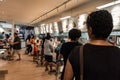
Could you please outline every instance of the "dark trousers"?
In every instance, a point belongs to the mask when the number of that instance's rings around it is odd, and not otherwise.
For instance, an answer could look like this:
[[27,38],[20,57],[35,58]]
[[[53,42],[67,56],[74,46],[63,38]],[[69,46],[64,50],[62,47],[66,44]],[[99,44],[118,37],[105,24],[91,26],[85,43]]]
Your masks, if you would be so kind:
[[31,45],[27,45],[27,49],[28,53],[32,52],[32,46]]

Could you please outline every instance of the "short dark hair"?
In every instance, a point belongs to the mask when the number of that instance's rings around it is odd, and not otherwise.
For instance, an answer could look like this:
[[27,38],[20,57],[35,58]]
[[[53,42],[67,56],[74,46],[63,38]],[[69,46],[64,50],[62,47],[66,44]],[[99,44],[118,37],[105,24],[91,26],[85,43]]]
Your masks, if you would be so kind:
[[70,39],[75,41],[78,37],[79,39],[81,35],[81,30],[76,29],[72,29],[68,32],[70,33],[68,34]]
[[8,34],[4,35],[8,38],[10,37]]
[[47,39],[49,40],[51,37],[50,33],[47,33],[46,38]]
[[106,39],[110,34],[113,28],[113,20],[111,14],[106,10],[101,10],[93,12],[90,14],[89,15],[87,18],[87,19],[86,23],[88,28],[91,27],[92,29],[92,34],[93,34],[95,38],[102,39]]
[[14,35],[18,35],[18,33],[14,33]]

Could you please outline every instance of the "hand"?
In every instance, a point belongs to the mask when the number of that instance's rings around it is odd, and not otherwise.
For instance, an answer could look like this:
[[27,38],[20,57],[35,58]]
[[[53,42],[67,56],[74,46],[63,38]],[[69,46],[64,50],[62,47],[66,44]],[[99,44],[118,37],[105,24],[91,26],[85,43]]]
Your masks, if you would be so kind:
[[9,43],[12,45],[14,45],[14,43]]

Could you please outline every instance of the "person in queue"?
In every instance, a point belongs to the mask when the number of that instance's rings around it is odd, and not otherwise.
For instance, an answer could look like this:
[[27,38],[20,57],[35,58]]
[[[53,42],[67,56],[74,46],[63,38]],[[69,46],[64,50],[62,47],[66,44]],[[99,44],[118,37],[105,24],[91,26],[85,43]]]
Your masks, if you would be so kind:
[[10,46],[11,41],[10,36],[7,34],[6,33],[5,40],[5,44],[7,48],[8,56],[11,57],[11,44]]
[[69,38],[70,41],[62,44],[61,51],[60,49],[60,53],[59,60],[61,56],[62,57],[63,57],[64,62],[64,66],[61,76],[61,80],[63,80],[65,68],[67,60],[67,59],[69,55],[72,50],[72,48],[73,50],[75,46],[81,46],[82,44],[77,41],[79,40],[81,35],[81,31],[78,29],[71,29],[68,34]]
[[44,46],[44,53],[46,62],[45,65],[45,71],[48,71],[48,66],[50,66],[50,72],[52,72],[52,68],[53,58],[53,45],[51,41],[50,42],[51,38],[50,33],[47,33],[47,35],[45,39]]
[[[92,12],[92,13],[88,15],[86,23],[87,25],[88,33],[90,38],[90,42],[84,45],[83,48],[83,80],[120,80],[120,49],[118,47],[114,46],[107,41],[107,38],[110,34],[113,28],[113,20],[111,14],[106,10],[100,10],[98,11]],[[81,73],[80,75],[81,70],[80,65],[80,54],[81,47],[76,47],[71,53],[71,54],[68,59],[67,62],[65,70],[64,80],[72,80],[74,76],[75,80],[81,80],[80,77]]]
[[7,49],[9,47],[5,45],[3,41],[4,40],[0,40],[0,49]]
[[21,43],[20,39],[18,35],[18,33],[14,33],[14,42],[10,44],[13,46],[13,50],[12,57],[13,59],[15,52],[17,54],[19,58],[17,59],[18,61],[21,60],[21,56],[20,52],[21,48]]
[[27,49],[27,53],[30,55],[32,55],[32,48],[31,39],[31,35],[28,35],[27,40],[26,38],[26,43],[27,47],[26,45]]

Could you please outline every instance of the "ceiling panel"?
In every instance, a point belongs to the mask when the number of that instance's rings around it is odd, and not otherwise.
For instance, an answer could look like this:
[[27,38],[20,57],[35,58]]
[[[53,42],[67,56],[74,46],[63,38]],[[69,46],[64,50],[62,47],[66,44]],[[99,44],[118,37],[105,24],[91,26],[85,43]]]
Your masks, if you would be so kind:
[[[25,24],[30,23],[30,22],[38,17],[43,14],[51,10],[57,6],[61,4],[67,0],[5,0],[4,2],[0,2],[0,20],[14,20],[14,21],[19,23],[21,24]],[[64,9],[66,8],[61,8],[63,11],[69,9],[73,7],[79,3],[81,3],[89,0],[73,0],[69,3],[65,5],[67,5],[66,7],[68,8]],[[54,11],[49,14],[48,15],[47,17],[49,17],[57,14],[57,11]]]

